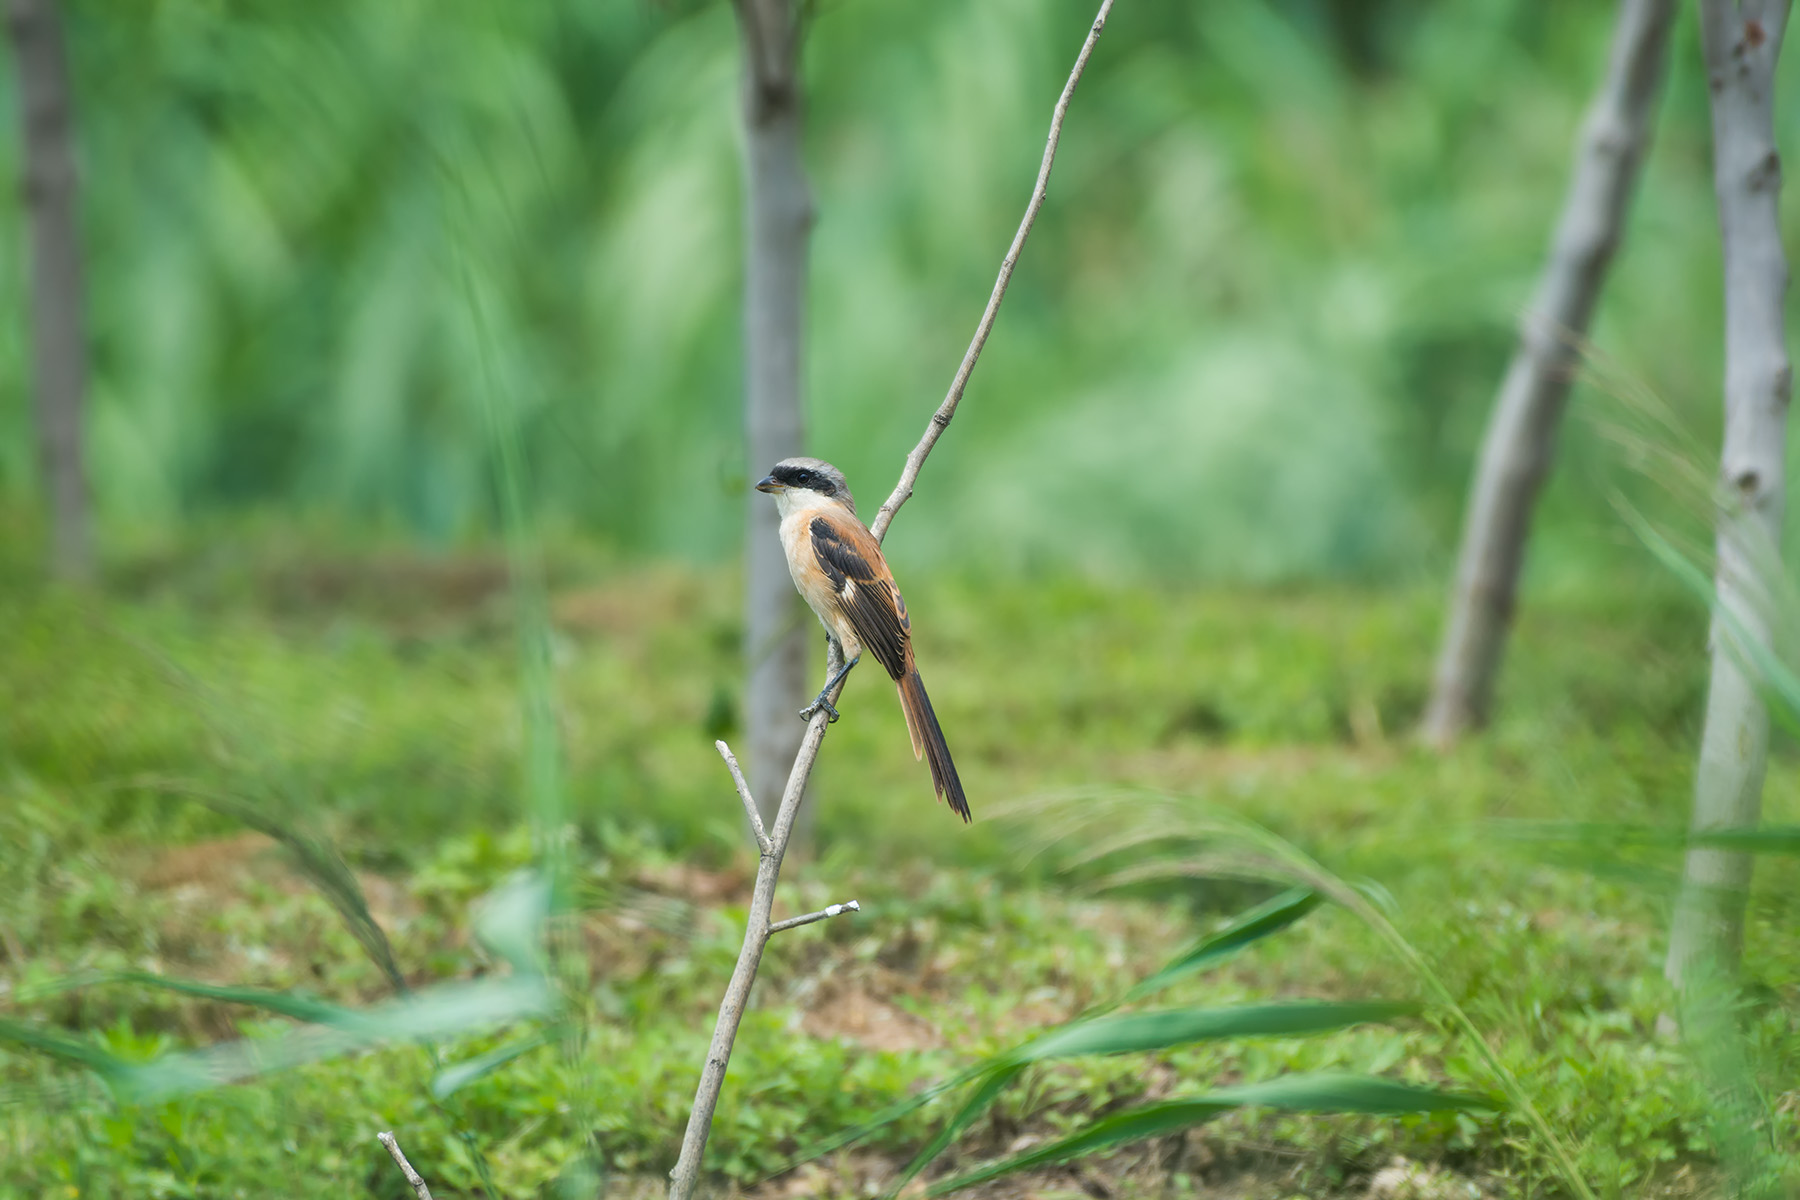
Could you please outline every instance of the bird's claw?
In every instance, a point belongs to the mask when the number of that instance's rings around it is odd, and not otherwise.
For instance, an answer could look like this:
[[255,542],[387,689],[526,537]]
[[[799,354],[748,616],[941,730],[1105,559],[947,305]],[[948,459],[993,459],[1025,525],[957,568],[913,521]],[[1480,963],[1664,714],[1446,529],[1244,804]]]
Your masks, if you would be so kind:
[[821,693],[811,704],[799,711],[799,715],[803,720],[810,721],[813,716],[822,709],[830,713],[828,724],[836,723],[840,719],[840,715],[824,693]]

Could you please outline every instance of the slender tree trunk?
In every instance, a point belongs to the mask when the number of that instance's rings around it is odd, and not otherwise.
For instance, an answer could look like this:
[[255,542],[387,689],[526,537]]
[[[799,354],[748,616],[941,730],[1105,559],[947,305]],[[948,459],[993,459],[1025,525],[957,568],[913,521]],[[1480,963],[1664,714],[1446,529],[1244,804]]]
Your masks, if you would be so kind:
[[[1774,75],[1788,14],[1787,0],[1734,4],[1729,0],[1701,0],[1701,27],[1711,103],[1716,191],[1723,251],[1726,362],[1716,569],[1718,604],[1710,635],[1711,679],[1695,787],[1694,830],[1752,826],[1759,821],[1769,718],[1742,640],[1770,644],[1770,572],[1777,569],[1784,505],[1785,424],[1791,389],[1791,369],[1783,329],[1788,273],[1779,225],[1781,170],[1773,126]],[[1664,974],[1676,985],[1703,958],[1728,971],[1737,965],[1752,858],[1745,854],[1695,848],[1688,853],[1683,889],[1677,904]]]
[[[799,13],[794,0],[737,0],[744,59],[744,101],[746,228],[745,326],[746,424],[750,479],[761,477],[780,459],[802,453],[802,338],[808,242],[814,212],[803,161],[802,101],[798,69]],[[817,627],[805,611],[793,585],[778,541],[776,508],[762,496],[749,495],[746,539],[745,647],[748,658],[748,684],[744,707],[752,785],[767,824],[774,821],[786,770],[793,761],[805,726],[796,714],[809,698],[807,646]]]
[[71,98],[61,18],[55,0],[9,0],[8,20],[16,53],[24,147],[24,185],[30,244],[33,387],[40,465],[52,527],[50,564],[57,577],[80,581],[92,571],[88,497],[82,441],[82,415],[87,373]]
[[1442,747],[1485,720],[1513,611],[1533,506],[1552,457],[1556,431],[1570,387],[1579,337],[1585,334],[1621,232],[1649,137],[1666,61],[1675,0],[1621,0],[1607,75],[1587,115],[1578,147],[1574,173],[1548,259],[1520,329],[1520,338],[1494,406],[1470,497],[1449,614],[1422,733],[1426,740]]

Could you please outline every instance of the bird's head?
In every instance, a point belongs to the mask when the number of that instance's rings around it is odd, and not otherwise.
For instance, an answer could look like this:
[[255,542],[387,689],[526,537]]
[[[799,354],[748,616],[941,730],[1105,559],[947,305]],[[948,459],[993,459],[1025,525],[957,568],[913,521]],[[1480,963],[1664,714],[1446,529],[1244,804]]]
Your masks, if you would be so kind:
[[779,511],[784,515],[797,509],[832,504],[840,505],[854,512],[854,501],[844,475],[836,468],[820,459],[808,457],[795,457],[782,460],[755,486],[757,490],[775,495]]

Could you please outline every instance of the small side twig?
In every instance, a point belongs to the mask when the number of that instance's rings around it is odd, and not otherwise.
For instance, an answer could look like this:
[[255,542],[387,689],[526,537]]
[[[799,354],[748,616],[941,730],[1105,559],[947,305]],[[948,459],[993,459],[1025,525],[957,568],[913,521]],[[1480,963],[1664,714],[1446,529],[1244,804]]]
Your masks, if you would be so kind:
[[772,852],[773,846],[766,831],[753,795],[739,764],[727,743],[722,740],[715,740],[715,747],[727,766],[747,815],[760,851],[765,857]]
[[1103,0],[1072,70],[1054,108],[1047,141],[1032,195],[1014,238],[1002,262],[994,287],[973,337],[941,405],[931,417],[923,437],[908,457],[898,483],[868,527],[878,541],[882,540],[898,509],[912,496],[914,485],[928,455],[953,417],[993,325],[1020,254],[1046,198],[1049,180],[1067,109],[1109,15],[1113,0]]
[[418,1200],[432,1200],[431,1192],[425,1182],[414,1169],[399,1146],[392,1132],[384,1131],[377,1134],[378,1139],[401,1170],[408,1183],[413,1189]]
[[844,912],[861,912],[859,901],[851,900],[844,903],[830,905],[825,909],[780,921],[771,925],[768,931],[771,935],[829,918],[837,916]]

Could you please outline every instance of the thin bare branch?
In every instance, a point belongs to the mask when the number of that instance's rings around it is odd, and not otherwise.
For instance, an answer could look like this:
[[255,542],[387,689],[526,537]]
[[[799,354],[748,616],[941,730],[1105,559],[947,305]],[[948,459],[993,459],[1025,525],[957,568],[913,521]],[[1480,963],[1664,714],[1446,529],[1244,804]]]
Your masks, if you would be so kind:
[[763,823],[752,792],[736,758],[725,741],[717,740],[714,745],[728,768],[753,830],[758,845],[763,855],[771,854],[773,847]]
[[[821,707],[808,722],[760,861],[740,954],[722,1000],[677,1163],[670,1173],[669,1200],[690,1200],[699,1184],[703,1155],[734,1043],[768,940],[776,932],[861,908],[855,901],[778,923],[770,922],[775,890],[803,796],[830,721],[829,709]],[[992,326],[1021,249],[1043,203],[1066,109],[1109,13],[1113,0],[1103,1],[1056,107],[1039,175],[1023,221],[1002,264],[996,286],[949,393],[906,463],[894,492],[880,510],[870,530],[882,538],[900,506],[909,498],[924,461],[948,424]],[[718,747],[739,786],[739,797],[754,814],[755,804],[728,750],[721,741]],[[827,678],[836,673],[844,661],[835,641],[828,652]],[[841,679],[830,698],[834,702],[845,686]]]
[[861,912],[859,901],[851,900],[843,903],[830,905],[825,909],[776,922],[768,928],[771,935],[840,915],[845,912]]
[[1022,220],[1001,265],[995,285],[973,337],[941,405],[932,416],[921,439],[907,459],[898,484],[877,513],[869,529],[881,541],[898,510],[910,497],[923,464],[955,413],[974,368],[991,331],[1017,261],[1044,202],[1067,108],[1109,15],[1113,0],[1103,0],[1067,81],[1054,108],[1048,138],[1033,192]]
[[407,1159],[391,1132],[379,1132],[377,1137],[402,1172],[407,1182],[413,1189],[418,1200],[432,1200],[431,1192],[425,1182],[418,1174]]

